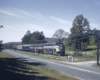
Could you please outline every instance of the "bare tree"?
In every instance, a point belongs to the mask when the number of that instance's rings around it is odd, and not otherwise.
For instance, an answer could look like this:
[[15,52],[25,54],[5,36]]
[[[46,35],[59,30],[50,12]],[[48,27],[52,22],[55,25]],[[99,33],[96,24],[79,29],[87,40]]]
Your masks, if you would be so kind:
[[53,38],[59,38],[57,39],[61,42],[63,38],[66,38],[67,37],[69,33],[64,31],[63,29],[60,29],[56,30],[57,31],[53,34]]

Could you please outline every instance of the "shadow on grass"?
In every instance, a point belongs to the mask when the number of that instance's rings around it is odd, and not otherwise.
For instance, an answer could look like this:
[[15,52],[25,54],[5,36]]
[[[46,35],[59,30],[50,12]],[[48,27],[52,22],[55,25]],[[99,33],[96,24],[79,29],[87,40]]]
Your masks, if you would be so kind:
[[18,58],[0,58],[0,80],[46,80],[51,79],[49,77],[41,76],[37,75],[40,74],[39,72],[33,69],[30,69],[30,68],[26,66],[26,64],[36,66],[41,66],[39,65],[43,66],[41,65],[45,66],[45,64],[30,62],[26,62],[25,60]]

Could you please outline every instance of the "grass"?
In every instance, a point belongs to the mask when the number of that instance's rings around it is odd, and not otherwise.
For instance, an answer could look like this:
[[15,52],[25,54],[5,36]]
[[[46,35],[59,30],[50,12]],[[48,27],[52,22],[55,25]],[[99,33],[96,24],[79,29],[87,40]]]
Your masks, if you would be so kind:
[[0,59],[3,58],[14,58],[14,57],[4,52],[0,52]]
[[92,50],[97,48],[97,46],[95,45],[94,45],[87,46],[87,49],[92,49]]
[[95,63],[91,66],[100,68],[100,63],[98,66],[97,63]]
[[68,52],[67,50],[66,55],[70,55],[74,57],[74,62],[88,61],[92,60],[96,60],[96,56],[97,50],[95,49],[97,49],[96,45],[91,45],[86,47],[88,48],[83,51],[82,52],[80,56],[78,53],[74,54],[74,52]]
[[28,62],[23,59],[19,58],[14,58],[14,57],[10,55],[5,53],[6,52],[0,52],[0,76],[1,74],[0,79],[4,80],[8,80],[6,79],[11,80],[79,80],[71,76],[69,76],[60,72],[47,67],[46,64],[39,63],[35,62]]
[[[45,54],[37,54],[39,53],[36,54],[31,52],[21,51],[15,50],[13,51],[18,52],[22,54],[27,54],[28,55],[35,56],[47,59],[50,59],[62,61],[68,61],[67,58],[66,60],[66,56],[57,56]],[[96,54],[93,54],[96,52],[88,52],[87,54],[87,52],[81,55],[73,54],[72,53],[70,54],[66,54],[66,55],[70,55],[74,57],[74,61],[72,62],[79,62],[83,61],[96,60]],[[72,61],[70,60],[69,60],[70,63]]]
[[80,53],[76,52],[74,54],[74,52],[70,54],[71,53],[68,53],[66,54],[74,57],[74,62],[89,61],[94,60],[96,60],[96,51],[87,51],[89,52],[85,51],[87,52],[83,52],[79,54]]
[[[31,52],[21,51],[16,50],[16,52],[20,52],[21,54],[25,54],[33,56],[35,56],[47,59],[51,59],[63,61],[66,61],[66,57],[62,56],[57,56],[45,54],[37,54],[39,53],[36,54]],[[15,51],[15,50],[14,49],[14,51]]]

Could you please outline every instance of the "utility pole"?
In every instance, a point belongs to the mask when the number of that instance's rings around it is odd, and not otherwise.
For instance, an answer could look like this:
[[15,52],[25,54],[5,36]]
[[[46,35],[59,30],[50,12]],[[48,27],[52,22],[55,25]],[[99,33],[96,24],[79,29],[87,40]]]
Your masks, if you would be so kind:
[[97,65],[99,65],[99,30],[97,30]]

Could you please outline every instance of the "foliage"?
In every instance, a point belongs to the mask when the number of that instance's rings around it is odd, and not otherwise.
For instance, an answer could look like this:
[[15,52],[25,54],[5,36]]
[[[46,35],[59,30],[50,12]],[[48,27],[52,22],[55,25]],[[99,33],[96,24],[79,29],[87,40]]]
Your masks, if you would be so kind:
[[76,16],[73,22],[72,27],[70,30],[72,34],[81,33],[85,33],[89,31],[90,30],[89,23],[87,19],[82,16],[84,15],[80,15]]
[[22,43],[27,44],[29,44],[30,43],[31,35],[24,35],[24,37],[22,39]]
[[82,53],[78,51],[75,51],[73,55],[75,57],[76,56],[77,57],[81,57],[82,55]]
[[69,41],[68,45],[69,43],[73,48],[75,50],[83,50],[89,43],[89,36],[90,28],[89,23],[87,19],[82,16],[84,15],[79,15],[77,16],[76,16],[73,22],[72,27],[72,28],[70,29],[71,33],[68,37]]
[[66,39],[68,38],[64,38],[63,40],[63,44],[64,44],[66,48],[67,46],[68,40]]
[[54,38],[58,38],[58,42],[59,40],[61,42],[64,37],[65,39],[68,35],[68,32],[66,32],[62,29],[60,29],[56,30],[56,31],[53,35]]
[[[22,39],[22,43],[25,44],[36,43],[40,43],[47,42],[43,39],[45,39],[45,37],[43,33],[44,32],[35,31],[32,33],[28,33],[30,34],[25,33],[28,35],[24,35],[24,37]],[[29,32],[29,31],[28,30],[28,32]]]
[[28,30],[25,35],[30,35],[32,33]]
[[0,28],[3,28],[3,25],[1,25]]
[[95,45],[89,45],[88,44],[87,49],[83,50],[86,51],[92,51],[97,49],[97,46]]
[[[2,49],[2,43],[3,41],[1,39],[0,44],[0,53]],[[0,28],[3,28],[3,25],[0,25]]]
[[0,41],[0,53],[2,49],[2,41]]
[[96,37],[95,36],[91,36],[90,39],[90,45],[96,45]]

